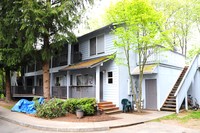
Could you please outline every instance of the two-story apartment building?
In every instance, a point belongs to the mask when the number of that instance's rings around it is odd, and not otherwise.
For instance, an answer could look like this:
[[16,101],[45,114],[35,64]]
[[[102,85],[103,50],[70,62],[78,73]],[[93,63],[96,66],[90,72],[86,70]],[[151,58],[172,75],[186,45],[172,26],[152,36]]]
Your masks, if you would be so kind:
[[[50,80],[51,94],[52,97],[56,96],[61,97],[68,98],[95,97],[98,102],[107,101],[113,102],[117,107],[122,107],[121,102],[122,98],[127,98],[131,101],[131,96],[129,84],[128,85],[129,80],[127,68],[126,66],[116,64],[114,60],[109,58],[109,56],[114,54],[118,49],[114,47],[114,41],[116,37],[112,32],[113,25],[111,24],[106,26],[89,33],[82,36],[78,37],[78,43],[73,45],[67,45],[61,54],[57,57],[52,57],[51,61],[50,74],[51,82]],[[149,58],[145,67],[144,73],[143,86],[143,91],[142,96],[144,100],[144,108],[149,109],[160,110],[168,95],[176,81],[182,70],[185,64],[185,60],[184,56],[172,51],[165,51],[160,53],[156,53]],[[41,68],[36,62],[34,66],[27,66],[25,71],[24,78],[25,84],[28,86],[35,86],[32,88],[36,88],[36,86],[41,86],[38,88],[42,89],[42,72]],[[135,80],[135,86],[137,90],[138,74],[138,58],[136,53],[131,53],[131,66],[132,74]],[[123,57],[123,54],[117,54],[116,57]],[[60,91],[56,91],[59,87]]]

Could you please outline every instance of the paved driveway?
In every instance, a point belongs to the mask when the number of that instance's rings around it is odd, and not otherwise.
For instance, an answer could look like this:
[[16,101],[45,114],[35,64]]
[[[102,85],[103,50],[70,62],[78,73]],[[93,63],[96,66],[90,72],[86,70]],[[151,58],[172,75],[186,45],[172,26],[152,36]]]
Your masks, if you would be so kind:
[[[96,132],[98,131],[92,132],[83,132],[86,133],[200,133],[200,131],[199,131],[192,129],[185,128],[183,127],[166,124],[164,124],[157,122],[148,122],[148,123],[132,126],[127,127],[119,128],[112,129],[108,131],[104,131]],[[42,131],[30,128],[17,125],[3,120],[0,120],[0,132],[3,133],[53,133],[56,131]],[[76,132],[69,132],[72,133],[78,133]],[[58,132],[56,133],[60,133],[62,132]]]

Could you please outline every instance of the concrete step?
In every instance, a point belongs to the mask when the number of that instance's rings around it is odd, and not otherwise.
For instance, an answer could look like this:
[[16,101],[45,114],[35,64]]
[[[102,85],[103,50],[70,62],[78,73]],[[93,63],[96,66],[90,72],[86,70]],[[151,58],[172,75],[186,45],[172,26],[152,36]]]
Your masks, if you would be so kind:
[[122,111],[120,110],[114,110],[110,111],[105,111],[105,114],[113,114],[118,113],[122,113]]

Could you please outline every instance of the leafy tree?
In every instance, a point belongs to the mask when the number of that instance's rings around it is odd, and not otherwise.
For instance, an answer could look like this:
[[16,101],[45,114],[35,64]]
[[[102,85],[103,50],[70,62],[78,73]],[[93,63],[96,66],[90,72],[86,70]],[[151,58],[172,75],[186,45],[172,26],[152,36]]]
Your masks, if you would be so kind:
[[24,57],[26,53],[24,51],[23,53],[23,48],[24,32],[19,30],[20,28],[20,20],[21,10],[19,10],[21,6],[22,5],[17,4],[16,6],[16,3],[20,1],[16,0],[12,0],[8,1],[6,0],[1,0],[0,3],[0,60],[1,68],[5,71],[6,83],[6,100],[11,100],[11,94],[10,77],[10,73],[11,71],[19,69],[21,62],[22,64],[23,57]]
[[[146,0],[122,0],[116,4],[111,6],[108,10],[108,16],[107,18],[116,25],[116,26],[113,32],[117,37],[117,38],[114,43],[117,48],[123,49],[123,53],[125,54],[125,63],[123,64],[127,64],[130,82],[130,85],[132,89],[134,101],[139,101],[137,102],[136,103],[136,107],[139,113],[141,111],[142,89],[142,84],[144,68],[148,58],[154,53],[160,52],[159,51],[161,43],[162,44],[164,44],[164,40],[163,35],[166,33],[162,32],[161,33],[163,27],[162,27],[164,20],[163,18],[162,20],[162,13],[159,12],[155,10],[151,4]],[[134,52],[138,54],[139,62],[139,90],[138,95],[135,89],[133,83],[133,78],[131,74],[131,67],[130,63],[135,61],[131,59],[131,53]],[[136,96],[137,94],[139,98],[137,100]]]
[[24,11],[21,17],[22,23],[21,30],[25,30],[25,47],[27,51],[34,49],[33,44],[41,44],[41,52],[43,75],[43,89],[45,98],[50,99],[50,85],[49,68],[49,64],[50,58],[55,52],[55,50],[60,50],[65,43],[70,44],[77,39],[76,38],[73,32],[73,28],[80,22],[81,16],[87,7],[91,4],[93,4],[93,0],[36,0],[21,0],[20,4],[22,4],[21,10]]
[[182,54],[186,56],[187,55],[188,47],[188,43],[191,38],[191,32],[193,32],[194,28],[194,22],[196,22],[192,19],[194,15],[194,10],[196,6],[199,2],[196,0],[186,0],[182,1],[178,0],[151,0],[152,4],[153,3],[157,10],[162,11],[164,14],[167,20],[165,24],[165,29],[169,30],[170,29],[171,31],[169,35],[170,36],[171,44],[172,44],[176,47],[180,48]]

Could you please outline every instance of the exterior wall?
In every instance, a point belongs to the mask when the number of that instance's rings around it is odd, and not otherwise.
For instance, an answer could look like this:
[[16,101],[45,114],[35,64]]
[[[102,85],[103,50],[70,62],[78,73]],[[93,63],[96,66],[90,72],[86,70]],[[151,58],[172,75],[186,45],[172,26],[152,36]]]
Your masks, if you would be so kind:
[[79,50],[82,54],[82,60],[86,60],[89,59],[103,56],[107,55],[112,54],[116,51],[114,48],[113,42],[113,38],[114,36],[110,33],[104,33],[104,45],[105,45],[104,49],[104,53],[96,55],[90,56],[90,47],[89,40],[87,40],[83,42],[81,42],[79,46]]
[[[200,103],[200,81],[199,83],[200,79],[200,72],[198,69],[197,71],[192,82],[190,86],[190,89],[188,91],[188,95],[191,95],[192,97],[197,99],[199,105]],[[194,99],[193,100],[194,102]]]
[[157,110],[160,110],[164,102],[169,94],[169,93],[172,89],[174,85],[182,70],[181,68],[172,68],[164,66],[159,66],[157,67],[158,73],[156,74],[152,74],[144,75],[144,77],[142,85],[142,99],[144,99],[144,108],[146,108],[145,97],[145,80],[148,79],[156,79],[157,81]]
[[[113,102],[117,106],[119,106],[119,85],[121,82],[119,79],[119,68],[115,63],[115,62],[111,60],[112,61],[105,62],[101,68],[101,71],[106,71],[103,74],[103,100],[105,101],[109,101]],[[113,73],[113,84],[108,84],[108,77],[107,73],[112,71]]]
[[[122,109],[122,107],[121,100],[125,98],[128,99],[130,100],[128,101],[132,101],[132,96],[128,93],[130,93],[129,90],[131,90],[127,87],[129,87],[129,80],[128,67],[124,65],[118,65],[119,69],[119,92],[120,96],[119,94],[119,99],[120,109]],[[130,56],[130,65],[132,71],[136,66],[136,55],[135,53],[131,53]],[[124,54],[119,54],[121,55],[117,55],[123,57],[124,57]],[[123,52],[122,50],[121,52]],[[124,61],[126,61],[125,59]]]
[[160,109],[165,101],[167,97],[172,89],[182,70],[181,68],[172,68],[165,66],[159,66],[158,71],[157,87],[158,89],[158,109]]

